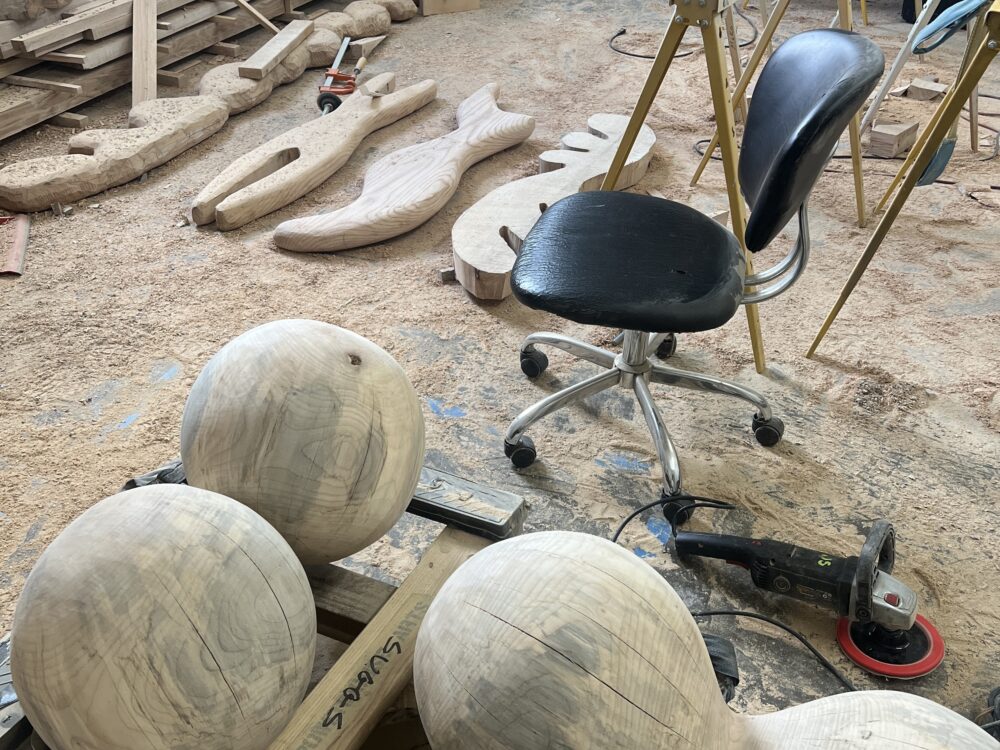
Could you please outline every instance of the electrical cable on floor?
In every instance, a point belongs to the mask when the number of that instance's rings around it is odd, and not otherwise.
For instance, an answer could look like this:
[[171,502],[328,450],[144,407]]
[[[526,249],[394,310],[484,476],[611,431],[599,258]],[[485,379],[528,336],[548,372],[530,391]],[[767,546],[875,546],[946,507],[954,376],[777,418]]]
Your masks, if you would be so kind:
[[[827,670],[849,691],[859,690],[837,667],[824,656],[800,633],[791,627],[765,615],[739,610],[711,610],[700,612],[690,612],[695,617],[728,616],[753,618],[773,625],[783,630],[795,638],[806,647]],[[726,510],[734,510],[736,506],[730,503],[684,493],[663,498],[644,505],[630,513],[621,523],[611,537],[611,541],[616,543],[623,531],[629,523],[644,512],[656,507],[662,507],[669,503],[686,500],[694,501],[689,505],[681,506],[680,512],[689,513],[697,508],[708,508]],[[671,538],[676,536],[676,526],[671,522]]]
[[[656,55],[651,55],[632,52],[622,49],[614,44],[616,39],[627,34],[627,27],[622,27],[608,40],[608,45],[611,50],[622,55],[643,59],[654,59]],[[752,35],[750,39],[743,41],[738,41],[738,47],[742,48],[754,43],[759,38],[759,31],[753,20],[742,11],[738,5],[732,5],[735,11],[750,27],[752,31]],[[690,56],[699,50],[695,48],[684,52],[678,52],[674,54],[674,59]]]
[[858,689],[839,669],[822,654],[799,632],[775,619],[756,613],[738,610],[710,610],[701,612],[691,612],[693,617],[729,616],[753,618],[770,624],[783,630],[803,644],[830,673],[849,691],[857,691]]

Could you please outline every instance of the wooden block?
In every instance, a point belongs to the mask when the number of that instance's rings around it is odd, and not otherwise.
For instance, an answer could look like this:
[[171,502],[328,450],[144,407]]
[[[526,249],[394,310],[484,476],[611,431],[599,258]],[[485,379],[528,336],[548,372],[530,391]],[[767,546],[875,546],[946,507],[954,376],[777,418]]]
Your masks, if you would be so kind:
[[868,154],[880,158],[894,158],[911,148],[916,140],[919,122],[897,124],[877,124],[871,127]]
[[425,16],[476,10],[480,9],[480,0],[419,0],[419,6],[421,15]]
[[298,20],[290,23],[273,37],[239,67],[239,77],[261,80],[312,33],[314,22],[307,20]]
[[413,652],[419,627],[432,600],[447,578],[466,560],[489,543],[485,539],[448,527],[443,531],[424,554],[417,566],[301,705],[286,728],[272,744],[269,750],[300,750],[304,748],[321,748],[337,750],[360,747],[386,709],[412,678]]
[[191,83],[196,73],[195,68],[201,64],[201,59],[194,58],[182,62],[170,68],[166,68],[162,69],[157,72],[157,78],[158,84],[173,87],[183,87]]
[[89,126],[90,118],[89,116],[71,112],[67,112],[55,116],[48,121],[51,124],[60,127],[75,129],[84,129]]
[[4,79],[4,83],[15,85],[47,90],[69,93],[79,95],[82,91],[82,86],[76,84],[72,84],[40,78],[17,75],[9,75]]
[[948,89],[947,85],[924,79],[914,79],[909,85],[907,92],[907,97],[920,101],[927,101],[932,100],[944,94]]
[[386,38],[386,35],[371,37],[350,41],[347,53],[345,56],[345,61],[355,61],[359,60],[363,57],[369,57],[373,50]]
[[233,58],[242,57],[242,48],[239,43],[222,42],[209,46],[205,51],[210,54],[219,55]]
[[0,217],[0,237],[4,238],[6,247],[0,248],[4,251],[3,262],[0,266],[0,274],[22,275],[24,260],[28,239],[30,223],[29,217],[23,214],[19,214],[11,217]]
[[19,52],[30,52],[62,41],[91,28],[96,24],[112,18],[131,18],[132,0],[109,0],[111,1],[92,9],[24,34],[10,41]]
[[157,97],[157,34],[156,23],[157,15],[156,0],[133,0],[132,52],[132,106]]

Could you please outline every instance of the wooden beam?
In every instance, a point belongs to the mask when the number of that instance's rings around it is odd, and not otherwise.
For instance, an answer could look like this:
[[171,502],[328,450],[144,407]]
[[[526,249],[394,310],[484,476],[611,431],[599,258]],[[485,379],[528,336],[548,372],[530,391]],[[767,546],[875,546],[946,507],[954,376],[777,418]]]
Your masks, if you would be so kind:
[[157,98],[157,57],[156,0],[134,0],[133,7],[132,48],[132,106]]
[[43,48],[64,40],[91,28],[96,24],[111,17],[119,17],[130,18],[131,12],[132,0],[110,0],[110,2],[22,35],[11,40],[14,48],[20,52],[29,52]]
[[9,75],[4,79],[4,83],[32,88],[68,93],[78,95],[82,92],[82,86],[73,84],[33,77],[17,75]]
[[292,51],[302,43],[312,32],[315,23],[308,20],[298,20],[290,23],[267,42],[239,67],[239,77],[257,80],[261,80],[269,73]]
[[276,34],[280,31],[267,17],[263,15],[247,2],[247,0],[236,0],[237,4],[253,16],[264,27],[269,29]]

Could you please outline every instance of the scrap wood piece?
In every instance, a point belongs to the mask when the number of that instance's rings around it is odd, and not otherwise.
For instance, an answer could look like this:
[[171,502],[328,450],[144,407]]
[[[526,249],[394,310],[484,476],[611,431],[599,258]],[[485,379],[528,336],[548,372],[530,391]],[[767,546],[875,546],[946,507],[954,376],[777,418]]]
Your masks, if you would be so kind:
[[932,100],[946,93],[948,89],[948,85],[922,78],[918,78],[911,81],[907,89],[906,97],[921,101],[927,101]]
[[480,9],[480,0],[419,0],[420,12],[422,16],[470,11]]
[[3,243],[5,250],[3,261],[0,265],[0,275],[8,274],[20,276],[23,272],[25,254],[28,240],[30,224],[29,217],[23,214],[19,214],[14,216],[0,217],[0,238],[4,238]]
[[379,36],[364,38],[351,41],[348,46],[348,50],[345,56],[345,61],[355,61],[369,57],[377,46],[386,39],[386,35],[379,35]]
[[[324,182],[346,162],[365,136],[398,120],[424,106],[435,98],[438,85],[432,80],[427,80],[376,98],[356,93],[346,98],[339,108],[282,134],[237,159],[198,194],[193,204],[192,216],[197,225],[215,221],[217,228],[224,231],[234,229],[289,204]],[[368,83],[372,90],[392,89],[395,79],[394,73],[386,73],[372,78]]]
[[534,130],[535,123],[533,117],[502,111],[495,101],[500,86],[491,82],[460,103],[457,114],[458,128],[442,137],[408,147],[385,156],[368,169],[360,197],[351,204],[333,212],[284,222],[275,229],[274,239],[278,247],[301,252],[335,251],[372,244],[400,235],[424,223],[440,210],[454,194],[465,171],[486,157],[523,142]]
[[72,84],[33,76],[9,75],[2,80],[6,84],[66,93],[78,95],[82,92],[82,87],[77,84]]
[[[499,300],[511,295],[510,276],[516,255],[524,238],[548,205],[574,193],[599,189],[628,122],[628,117],[609,114],[594,114],[588,120],[589,133],[575,132],[562,137],[562,149],[544,152],[540,157],[540,173],[497,187],[459,216],[452,230],[453,252],[457,277],[464,288],[477,298]],[[618,189],[625,189],[635,184],[647,171],[656,134],[644,124],[618,181]]]
[[891,123],[874,125],[871,129],[868,155],[883,158],[894,158],[913,146],[916,140],[919,123],[915,122],[897,124]]
[[294,49],[298,46],[311,34],[315,24],[309,20],[298,20],[291,22],[270,39],[247,60],[239,66],[239,73],[241,77],[259,80],[269,73]]
[[89,125],[90,119],[89,115],[84,115],[72,112],[67,112],[56,116],[49,121],[54,126],[81,130],[85,128]]

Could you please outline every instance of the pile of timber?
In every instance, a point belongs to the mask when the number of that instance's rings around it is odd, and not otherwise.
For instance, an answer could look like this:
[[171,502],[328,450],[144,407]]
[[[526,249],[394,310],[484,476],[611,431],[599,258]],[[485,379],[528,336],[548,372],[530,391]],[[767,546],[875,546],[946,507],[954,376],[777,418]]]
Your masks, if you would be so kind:
[[[59,21],[11,38],[0,35],[0,140],[69,110],[130,82],[131,78],[132,22],[132,0],[98,0],[66,10]],[[243,7],[248,0],[155,0],[157,9],[157,66],[162,68],[206,50],[224,52],[220,43],[257,25],[260,21]],[[296,9],[312,0],[249,0],[249,6],[266,19],[302,16]]]

